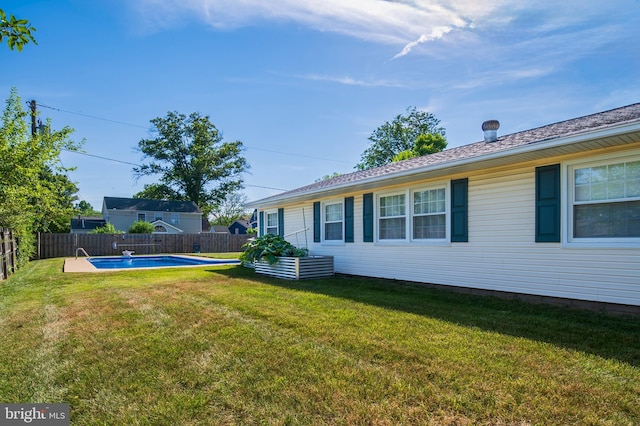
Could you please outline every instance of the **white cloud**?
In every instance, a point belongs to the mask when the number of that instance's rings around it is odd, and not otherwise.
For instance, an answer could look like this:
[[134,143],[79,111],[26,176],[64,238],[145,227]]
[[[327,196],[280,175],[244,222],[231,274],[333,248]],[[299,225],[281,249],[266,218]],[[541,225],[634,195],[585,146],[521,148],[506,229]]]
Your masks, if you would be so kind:
[[377,43],[407,45],[412,42],[422,43],[431,37],[438,39],[453,28],[464,27],[475,21],[489,16],[503,4],[504,0],[478,6],[474,0],[425,0],[403,1],[368,0],[280,0],[276,2],[265,2],[261,0],[139,0],[130,4],[140,15],[147,28],[160,28],[183,24],[186,19],[198,19],[218,29],[231,29],[266,21],[295,22],[316,30],[337,33]]
[[334,76],[314,74],[309,74],[307,75],[295,76],[298,78],[316,81],[324,81],[337,83],[347,85],[367,87],[387,87],[402,88],[407,86],[396,82],[384,80],[367,80],[357,79],[347,76]]
[[[615,20],[613,16],[622,6],[615,0],[610,4],[570,0],[560,3],[544,0],[537,2],[525,0],[494,0],[490,2],[480,2],[473,0],[280,0],[271,3],[260,0],[138,0],[126,4],[141,16],[141,25],[148,30],[184,25],[195,20],[220,30],[228,30],[267,23],[275,24],[294,23],[317,31],[340,34],[374,43],[403,47],[391,60],[397,59],[410,53],[419,45],[439,40],[455,40],[457,44],[446,44],[446,49],[454,56],[456,50],[464,51],[464,45],[459,44],[470,37],[453,35],[473,34],[485,41],[497,36],[502,42],[513,36],[523,39],[535,40],[555,32],[570,36],[572,29],[586,22],[599,27],[603,20]],[[562,46],[562,37],[558,37],[558,46]]]
[[416,40],[409,43],[405,45],[402,51],[391,58],[390,61],[401,57],[406,55],[411,52],[414,47],[422,43],[442,38],[446,34],[454,28],[450,27],[439,26],[434,28],[429,35],[423,34]]

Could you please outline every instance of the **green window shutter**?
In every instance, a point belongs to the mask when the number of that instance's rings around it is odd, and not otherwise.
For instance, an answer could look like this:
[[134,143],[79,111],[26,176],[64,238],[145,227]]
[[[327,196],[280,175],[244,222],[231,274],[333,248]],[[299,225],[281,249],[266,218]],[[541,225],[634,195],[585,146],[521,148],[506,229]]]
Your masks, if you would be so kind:
[[560,175],[560,165],[556,164],[548,166],[537,167],[535,177],[535,199],[536,203],[535,210],[536,215],[535,232],[535,242],[561,242],[560,232],[561,222]]
[[344,214],[345,220],[344,224],[345,228],[345,235],[344,233],[346,243],[354,243],[354,197],[346,197],[344,200]]
[[468,242],[468,180],[466,177],[465,179],[453,180],[451,182],[451,242]]
[[313,234],[314,242],[318,243],[321,242],[321,209],[320,202],[313,202]]
[[284,210],[283,208],[279,208],[278,211],[278,231],[280,236],[284,237]]
[[363,194],[363,242],[374,242],[373,233],[374,225],[373,227],[374,212],[373,193]]
[[264,213],[265,212],[261,211],[259,213],[259,236],[264,236]]

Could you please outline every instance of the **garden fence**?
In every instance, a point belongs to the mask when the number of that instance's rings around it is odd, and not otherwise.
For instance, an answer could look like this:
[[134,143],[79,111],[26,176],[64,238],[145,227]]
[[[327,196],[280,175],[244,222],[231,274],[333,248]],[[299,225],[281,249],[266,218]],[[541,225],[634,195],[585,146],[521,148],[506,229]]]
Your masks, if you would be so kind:
[[[43,233],[38,235],[38,259],[75,256],[81,247],[89,256],[121,255],[123,250],[129,250],[139,254],[190,253],[217,253],[242,251],[242,245],[253,236],[246,234],[203,233],[199,234],[69,234]],[[80,250],[79,255],[84,255]]]
[[5,279],[16,270],[17,248],[17,243],[13,232],[7,229],[0,228],[0,281]]

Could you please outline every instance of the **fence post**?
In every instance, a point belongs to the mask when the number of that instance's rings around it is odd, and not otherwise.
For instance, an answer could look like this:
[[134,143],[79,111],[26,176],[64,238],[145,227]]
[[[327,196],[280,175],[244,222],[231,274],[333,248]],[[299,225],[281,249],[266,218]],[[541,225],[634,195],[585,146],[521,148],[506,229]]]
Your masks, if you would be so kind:
[[8,278],[11,274],[16,272],[17,268],[17,245],[14,234],[10,229],[0,228],[0,281]]

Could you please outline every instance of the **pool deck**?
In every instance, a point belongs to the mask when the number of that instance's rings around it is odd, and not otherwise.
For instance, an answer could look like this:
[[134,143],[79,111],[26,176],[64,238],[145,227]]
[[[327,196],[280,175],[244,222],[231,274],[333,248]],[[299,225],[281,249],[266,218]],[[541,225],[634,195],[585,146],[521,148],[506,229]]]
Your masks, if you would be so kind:
[[[111,272],[127,270],[152,269],[157,267],[131,268],[121,268],[123,269],[113,268],[101,269],[97,268],[86,258],[65,258],[63,269],[63,272],[78,273],[94,273]],[[206,260],[214,260],[216,259],[193,256],[170,255],[177,257],[185,257]],[[184,267],[213,266],[210,264],[208,265],[189,265],[177,266],[179,267]],[[140,255],[136,257],[144,257],[144,255]],[[109,258],[114,256],[105,256]],[[164,268],[167,266],[163,266],[159,268]],[[175,266],[169,266],[172,267],[177,267]]]
[[66,258],[64,262],[63,272],[102,272],[107,270],[99,270],[88,261],[87,258]]

